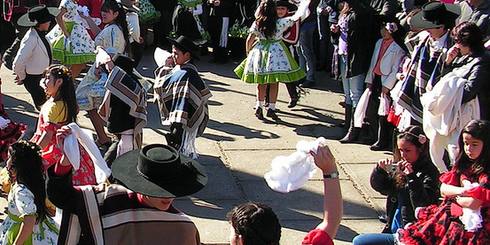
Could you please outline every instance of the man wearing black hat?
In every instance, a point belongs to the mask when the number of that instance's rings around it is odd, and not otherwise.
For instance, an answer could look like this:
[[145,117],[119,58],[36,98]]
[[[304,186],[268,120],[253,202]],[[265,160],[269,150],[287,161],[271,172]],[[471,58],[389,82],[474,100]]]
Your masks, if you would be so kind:
[[[86,186],[75,189],[71,183],[70,176],[71,166],[65,155],[58,164],[48,169],[49,179],[47,189],[48,197],[55,205],[63,210],[62,219],[58,244],[92,244],[96,245],[109,244],[128,245],[141,244],[198,245],[200,241],[198,230],[188,216],[178,210],[172,205],[174,198],[188,196],[202,189],[206,184],[208,179],[203,166],[179,153],[173,147],[157,144],[144,146],[141,150],[134,150],[122,155],[113,162],[112,169],[113,176],[120,184],[113,184],[102,186]],[[58,133],[58,141],[63,142],[65,136],[71,132],[63,127]]]
[[[157,69],[156,81],[154,87],[155,93],[155,97],[158,102],[162,121],[162,124],[170,126],[170,133],[166,135],[167,143],[181,152],[185,155],[193,158],[197,158],[197,152],[195,148],[195,139],[203,134],[209,118],[208,109],[208,100],[212,96],[210,90],[200,76],[196,67],[192,63],[192,58],[197,59],[196,52],[197,48],[192,41],[182,35],[177,39],[169,39],[173,46],[171,66],[164,66]],[[168,74],[160,72],[162,70],[168,71]]]
[[44,90],[39,83],[45,70],[52,63],[52,55],[50,45],[45,37],[46,32],[49,30],[50,24],[55,18],[59,11],[57,8],[49,8],[44,5],[40,5],[31,9],[18,20],[18,25],[26,27],[30,27],[22,40],[17,54],[13,62],[13,70],[17,76],[16,81],[17,84],[24,84],[25,88],[30,94],[34,102],[36,108],[39,110],[46,100],[46,96]]
[[421,95],[426,92],[426,89],[432,87],[439,81],[443,67],[447,50],[452,46],[453,42],[449,34],[449,30],[454,26],[456,18],[460,15],[460,6],[453,4],[445,4],[436,1],[425,4],[420,12],[414,15],[411,20],[411,27],[417,29],[426,31],[420,34],[421,38],[411,55],[411,61],[407,75],[404,79],[400,99],[398,103],[404,108],[410,112],[413,124],[422,124],[422,106],[420,100]]

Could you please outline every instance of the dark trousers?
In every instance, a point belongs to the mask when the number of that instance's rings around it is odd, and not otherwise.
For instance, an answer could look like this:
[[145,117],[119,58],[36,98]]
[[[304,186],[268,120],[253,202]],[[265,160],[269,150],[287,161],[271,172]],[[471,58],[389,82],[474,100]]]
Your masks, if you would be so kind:
[[140,62],[143,56],[144,48],[144,44],[141,44],[135,41],[134,41],[130,44],[131,46],[131,57],[135,62],[135,66],[138,66],[139,62]]
[[40,82],[43,77],[43,75],[33,75],[27,74],[25,79],[23,81],[24,86],[31,96],[34,102],[35,107],[36,107],[39,111],[41,107],[46,101],[46,95],[43,88],[40,86]]
[[211,45],[213,49],[213,56],[216,61],[226,61],[227,57],[227,47],[224,47],[220,46],[221,34],[221,33],[223,26],[223,17],[212,16],[208,16],[208,31],[210,35],[211,41]]

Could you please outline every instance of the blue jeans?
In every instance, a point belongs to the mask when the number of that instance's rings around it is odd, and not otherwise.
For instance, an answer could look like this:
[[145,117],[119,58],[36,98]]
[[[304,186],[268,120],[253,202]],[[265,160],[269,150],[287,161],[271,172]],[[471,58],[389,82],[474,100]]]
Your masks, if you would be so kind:
[[371,233],[367,234],[361,234],[355,237],[352,242],[353,245],[394,245],[395,243],[395,235],[393,234],[381,233]]
[[315,26],[311,27],[300,30],[300,33],[298,43],[299,44],[297,49],[299,58],[299,64],[302,69],[306,71],[306,80],[315,81],[314,75],[315,69],[315,57],[313,49],[313,38],[315,30]]
[[347,56],[342,54],[339,58],[341,76],[345,98],[345,103],[354,107],[356,107],[362,94],[364,91],[364,86],[365,74],[363,74],[347,78],[346,75],[346,68]]

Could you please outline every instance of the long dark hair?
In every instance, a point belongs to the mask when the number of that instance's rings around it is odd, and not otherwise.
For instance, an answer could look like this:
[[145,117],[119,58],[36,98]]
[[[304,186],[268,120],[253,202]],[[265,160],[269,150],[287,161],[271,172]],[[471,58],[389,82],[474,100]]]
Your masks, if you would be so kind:
[[41,155],[41,150],[39,146],[34,143],[25,140],[21,140],[11,145],[10,149],[11,165],[12,169],[15,170],[15,178],[17,183],[25,185],[34,195],[34,200],[37,210],[36,209],[37,217],[36,222],[38,223],[44,219],[47,212],[45,203],[46,199],[46,192],[45,179]]
[[[490,122],[485,120],[472,120],[464,127],[460,136],[459,141],[459,153],[455,163],[455,168],[458,173],[465,172],[469,170],[471,174],[478,175],[481,173],[490,173]],[[468,157],[464,150],[463,134],[466,133],[470,135],[474,138],[483,141],[483,147],[481,152],[477,159],[473,160]]]
[[277,14],[276,9],[276,5],[274,0],[265,0],[267,1],[262,1],[260,5],[259,6],[259,15],[256,20],[256,23],[258,28],[261,33],[263,33],[266,38],[271,38],[275,34],[276,28]]
[[[397,140],[405,140],[409,142],[415,146],[419,152],[419,157],[417,160],[418,163],[420,159],[429,159],[429,146],[427,138],[424,133],[422,128],[418,126],[410,126],[407,128],[397,136]],[[394,177],[395,185],[399,188],[403,188],[407,181],[406,176],[398,171],[395,171]],[[399,151],[397,146],[396,151]]]
[[101,11],[108,12],[108,10],[112,10],[114,12],[118,12],[118,14],[115,20],[115,22],[119,27],[122,31],[124,36],[125,42],[125,50],[128,54],[130,50],[128,22],[126,20],[126,12],[124,8],[123,8],[121,4],[114,0],[105,0],[101,8]]
[[58,90],[58,94],[54,97],[54,101],[64,101],[66,108],[64,118],[66,119],[66,123],[77,122],[77,115],[79,110],[76,98],[75,92],[74,83],[68,68],[62,65],[52,65],[46,69],[46,74],[51,76],[55,79],[62,79],[62,83]]
[[232,209],[227,215],[227,217],[236,233],[234,234],[241,235],[245,245],[278,245],[280,240],[281,232],[281,226],[276,215],[271,208],[264,204],[252,202],[248,202],[240,205]]

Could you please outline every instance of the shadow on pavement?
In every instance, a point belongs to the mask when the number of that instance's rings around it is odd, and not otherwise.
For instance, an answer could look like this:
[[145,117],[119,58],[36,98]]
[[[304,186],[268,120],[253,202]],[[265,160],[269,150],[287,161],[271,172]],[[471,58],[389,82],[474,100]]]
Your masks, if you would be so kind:
[[23,123],[28,126],[25,134],[26,136],[35,133],[36,125],[38,117],[37,116],[33,116],[25,112],[31,112],[37,115],[37,111],[34,106],[27,102],[26,101],[15,98],[10,95],[2,94],[4,106],[9,118],[15,122],[19,122]]
[[[207,171],[209,180],[205,188],[188,198],[179,199],[175,202],[177,207],[187,214],[196,217],[224,221],[226,220],[226,215],[234,206],[247,201],[255,201],[267,204],[272,207],[274,211],[279,217],[282,227],[304,232],[314,229],[321,221],[321,217],[323,213],[323,193],[323,185],[321,181],[315,180],[310,180],[306,187],[286,194],[273,191],[267,185],[263,177],[253,175],[240,171],[230,170],[224,163],[221,158],[207,155],[201,155],[198,160],[205,166]],[[370,207],[354,202],[348,200],[344,200],[344,216],[345,219],[355,220],[372,219],[377,217],[376,212]],[[347,226],[341,226],[338,232],[336,239],[349,242],[358,234]],[[350,180],[343,179],[344,184]],[[305,188],[316,190],[314,191],[306,190]],[[344,199],[347,193],[346,194],[344,189]]]
[[[207,127],[211,129],[224,132],[231,135],[242,136],[246,139],[275,139],[280,137],[280,136],[272,132],[250,128],[239,124],[225,122],[225,123],[220,122],[210,119],[208,123]],[[206,133],[205,135],[204,137],[206,137]],[[230,140],[233,141],[233,139]]]

